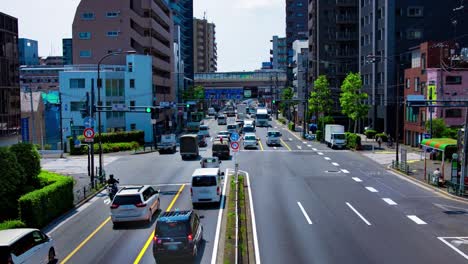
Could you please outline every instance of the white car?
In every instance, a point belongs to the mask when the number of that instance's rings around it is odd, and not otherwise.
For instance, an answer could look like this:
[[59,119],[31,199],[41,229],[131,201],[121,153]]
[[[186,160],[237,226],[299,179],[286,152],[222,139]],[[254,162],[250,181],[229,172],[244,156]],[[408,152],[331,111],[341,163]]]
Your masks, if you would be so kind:
[[219,168],[202,168],[200,169],[196,169],[192,175],[191,195],[192,201],[194,206],[200,203],[220,203],[222,198],[221,181],[221,177],[225,172],[221,172]]
[[198,134],[203,135],[207,137],[210,137],[209,128],[207,125],[200,125]]
[[54,263],[56,256],[53,240],[41,231],[37,229],[23,228],[16,229],[9,229],[0,231],[0,263],[15,263],[38,264]]
[[124,187],[118,191],[113,200],[111,206],[111,218],[114,225],[121,222],[140,221],[146,221],[151,224],[153,218],[153,214],[160,209],[160,191],[149,185],[138,186]]
[[267,132],[267,138],[266,143],[268,146],[273,145],[278,145],[282,144],[280,142],[282,134],[278,131],[274,130],[271,130]]
[[251,148],[257,148],[258,146],[258,139],[254,133],[246,133],[243,138],[243,145],[244,149]]

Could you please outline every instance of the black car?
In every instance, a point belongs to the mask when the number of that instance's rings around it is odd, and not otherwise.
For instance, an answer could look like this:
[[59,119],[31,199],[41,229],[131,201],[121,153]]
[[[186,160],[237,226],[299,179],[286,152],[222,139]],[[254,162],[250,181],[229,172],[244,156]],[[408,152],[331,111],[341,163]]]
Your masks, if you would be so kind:
[[192,210],[188,210],[184,211],[175,211],[165,212],[161,214],[156,223],[155,231],[155,235],[153,239],[153,254],[157,262],[159,264],[162,258],[170,257],[174,258],[189,257],[195,259],[196,256],[203,240],[203,228],[200,222],[199,216]]

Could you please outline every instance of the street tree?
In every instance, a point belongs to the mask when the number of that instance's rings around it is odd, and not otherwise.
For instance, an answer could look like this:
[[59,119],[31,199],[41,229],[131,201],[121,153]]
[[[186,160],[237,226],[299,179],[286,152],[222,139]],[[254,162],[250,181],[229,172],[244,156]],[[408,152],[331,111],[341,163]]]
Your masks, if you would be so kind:
[[315,114],[317,118],[319,113],[323,113],[323,117],[331,112],[332,108],[333,101],[331,97],[331,91],[329,85],[328,78],[324,75],[320,75],[314,82],[313,90],[310,94],[308,101],[309,105],[309,111]]
[[368,94],[361,91],[362,86],[362,82],[361,77],[359,73],[349,73],[346,77],[341,86],[340,105],[341,103],[342,113],[344,114],[354,121],[354,134],[357,130],[357,121],[361,119],[368,115],[367,114],[370,107],[363,102],[368,98]]
[[[434,118],[432,121],[432,138],[439,138],[443,137],[446,132],[447,128],[447,127],[443,118]],[[426,122],[426,131],[431,132],[431,127],[430,122]]]
[[294,96],[294,92],[292,88],[291,87],[287,87],[282,90],[281,99],[283,101],[287,101],[282,103],[281,102],[280,107],[284,113],[285,111],[289,122],[291,119],[291,107],[295,104],[292,102],[286,102],[292,100]]

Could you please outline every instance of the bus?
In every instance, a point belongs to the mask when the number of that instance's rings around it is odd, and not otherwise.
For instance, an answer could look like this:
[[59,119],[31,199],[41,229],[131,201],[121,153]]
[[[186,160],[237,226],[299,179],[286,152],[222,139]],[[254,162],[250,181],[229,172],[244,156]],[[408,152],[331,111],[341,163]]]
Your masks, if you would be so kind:
[[187,127],[188,131],[194,132],[198,132],[201,124],[203,124],[204,113],[202,112],[193,112],[191,113],[190,114],[190,118],[188,122],[187,123]]
[[269,125],[269,117],[267,109],[263,108],[257,108],[256,114],[255,117],[255,125],[258,127],[263,127],[261,126],[268,127]]

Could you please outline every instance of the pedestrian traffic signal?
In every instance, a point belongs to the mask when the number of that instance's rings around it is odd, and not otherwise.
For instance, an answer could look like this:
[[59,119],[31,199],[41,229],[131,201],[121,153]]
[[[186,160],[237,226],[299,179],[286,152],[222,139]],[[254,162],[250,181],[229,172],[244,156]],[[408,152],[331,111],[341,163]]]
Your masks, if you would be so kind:
[[276,104],[276,100],[273,100],[273,104]]
[[186,107],[189,108],[190,108],[190,104],[186,104]]

